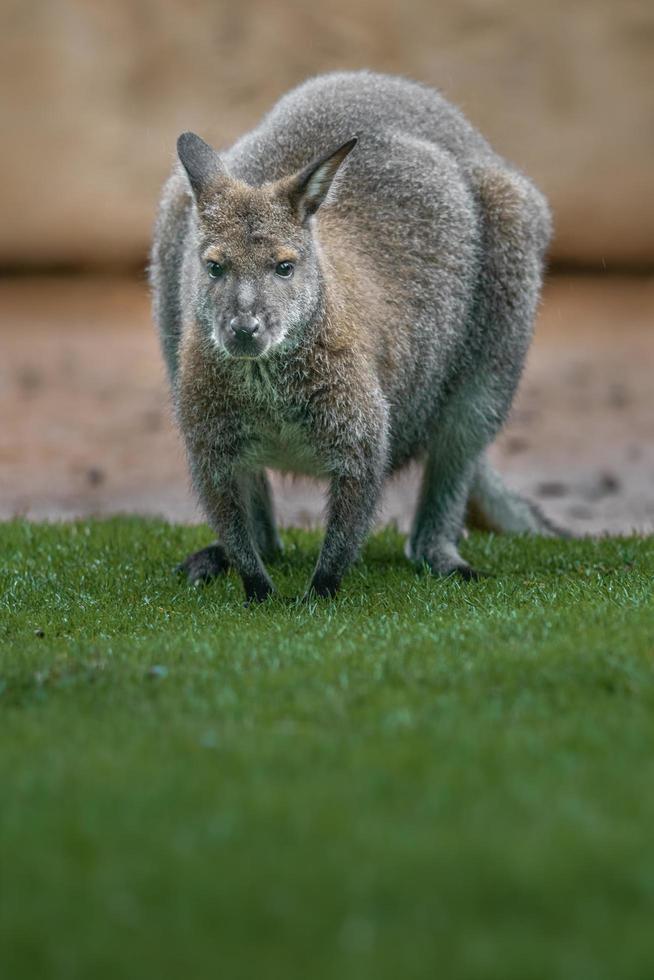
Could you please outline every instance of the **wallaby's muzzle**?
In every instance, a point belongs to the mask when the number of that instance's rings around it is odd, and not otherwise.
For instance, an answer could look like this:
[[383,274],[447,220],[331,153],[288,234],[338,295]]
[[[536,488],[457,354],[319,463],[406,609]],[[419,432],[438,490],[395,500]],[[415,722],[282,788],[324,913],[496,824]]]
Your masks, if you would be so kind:
[[233,357],[255,358],[260,356],[270,347],[270,339],[261,321],[250,313],[240,313],[230,319],[222,339],[226,351]]
[[260,328],[260,320],[250,314],[240,314],[231,318],[229,326],[233,334],[240,339],[246,339],[254,337],[258,332]]

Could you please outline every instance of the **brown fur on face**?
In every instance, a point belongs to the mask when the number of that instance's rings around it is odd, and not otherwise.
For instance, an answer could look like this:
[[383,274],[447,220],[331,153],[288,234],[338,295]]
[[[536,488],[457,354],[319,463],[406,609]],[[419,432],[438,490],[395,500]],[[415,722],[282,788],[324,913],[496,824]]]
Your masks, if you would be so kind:
[[199,246],[198,260],[208,274],[204,277],[199,269],[200,299],[200,321],[209,337],[228,355],[250,358],[261,356],[290,336],[295,338],[314,316],[320,299],[318,254],[311,227],[311,218],[326,196],[339,166],[357,142],[353,139],[298,173],[258,185],[250,185],[232,177],[215,151],[194,134],[185,133],[178,142],[180,160],[187,173],[196,203],[194,215]]
[[238,181],[227,182],[208,200],[200,205],[199,214],[202,238],[207,242],[204,258],[227,262],[242,274],[255,274],[265,268],[266,263],[282,261],[279,253],[286,253],[291,261],[303,250],[305,233],[286,200],[279,196],[276,185],[270,184],[260,187],[250,187]]
[[[234,356],[257,357],[265,354],[299,329],[315,310],[315,290],[318,272],[310,231],[300,223],[289,202],[274,183],[259,187],[249,187],[237,181],[222,181],[213,193],[205,193],[200,200],[198,210],[200,282],[203,293],[203,322],[208,334],[223,351]],[[243,322],[258,322],[255,334],[238,347],[234,336],[233,325]],[[224,271],[218,280],[208,276],[207,264],[218,262]],[[276,271],[282,262],[292,263],[293,271],[289,278],[282,277]]]

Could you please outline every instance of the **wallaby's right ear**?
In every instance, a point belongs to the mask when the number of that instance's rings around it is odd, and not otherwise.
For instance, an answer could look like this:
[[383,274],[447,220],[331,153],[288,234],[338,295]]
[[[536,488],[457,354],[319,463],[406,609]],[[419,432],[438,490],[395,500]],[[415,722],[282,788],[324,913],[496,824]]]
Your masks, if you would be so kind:
[[338,169],[355,146],[357,142],[357,137],[352,137],[336,149],[331,151],[326,155],[314,161],[297,174],[281,182],[283,190],[297,214],[303,222],[316,212],[326,198]]
[[228,173],[218,153],[208,144],[193,132],[185,132],[177,139],[177,150],[179,159],[185,170],[196,199],[200,198],[206,191],[214,189],[222,181],[228,179]]

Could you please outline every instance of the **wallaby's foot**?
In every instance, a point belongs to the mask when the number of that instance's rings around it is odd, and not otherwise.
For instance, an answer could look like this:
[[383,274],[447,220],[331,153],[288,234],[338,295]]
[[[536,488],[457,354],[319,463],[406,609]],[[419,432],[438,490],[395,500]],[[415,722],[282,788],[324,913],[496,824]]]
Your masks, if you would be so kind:
[[488,577],[488,573],[476,569],[471,566],[463,559],[454,545],[446,543],[436,547],[416,548],[412,545],[411,540],[407,540],[405,551],[407,557],[419,568],[427,567],[429,571],[433,576],[441,578],[456,575],[466,581],[474,581]]
[[245,605],[248,606],[260,603],[264,601],[275,592],[274,587],[270,579],[263,575],[255,575],[251,576],[242,576],[242,579],[245,592]]
[[445,578],[455,575],[465,581],[477,581],[489,577],[489,573],[477,569],[462,560],[459,563],[446,565],[439,561],[434,561],[426,557],[423,561],[432,576],[440,578]]
[[192,584],[205,584],[227,571],[229,567],[229,562],[222,546],[216,543],[191,554],[174,569],[176,573],[186,575],[188,582]]
[[307,602],[317,598],[333,598],[337,593],[340,586],[340,579],[333,575],[329,575],[315,574],[311,581],[302,601]]

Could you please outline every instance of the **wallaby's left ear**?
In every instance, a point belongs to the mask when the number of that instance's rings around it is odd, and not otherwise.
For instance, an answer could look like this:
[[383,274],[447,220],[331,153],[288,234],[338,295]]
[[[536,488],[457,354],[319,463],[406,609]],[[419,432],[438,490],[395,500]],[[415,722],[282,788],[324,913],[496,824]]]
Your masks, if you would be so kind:
[[193,132],[185,132],[177,139],[177,150],[179,159],[185,170],[196,199],[200,199],[205,192],[218,189],[221,183],[225,183],[230,179],[227,171],[218,153],[208,144]]
[[284,190],[302,223],[317,211],[327,196],[333,180],[340,166],[357,143],[357,137],[353,137],[339,147],[326,155],[314,161],[297,174],[283,182]]

